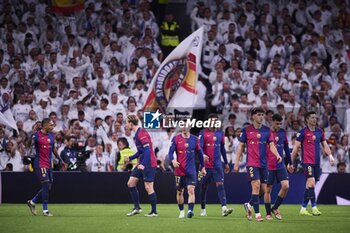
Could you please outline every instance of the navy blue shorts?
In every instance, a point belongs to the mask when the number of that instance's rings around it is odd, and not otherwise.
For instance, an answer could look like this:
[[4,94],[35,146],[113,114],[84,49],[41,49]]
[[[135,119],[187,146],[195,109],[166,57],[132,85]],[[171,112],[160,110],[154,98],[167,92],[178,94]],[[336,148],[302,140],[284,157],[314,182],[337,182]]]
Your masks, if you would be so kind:
[[197,177],[196,174],[188,174],[185,176],[175,176],[175,182],[177,191],[178,190],[185,188],[189,185],[191,185],[195,186],[196,184]]
[[143,179],[144,182],[154,182],[155,177],[155,173],[156,169],[152,167],[145,167],[144,170],[141,170],[136,167],[135,167],[131,174],[132,177],[135,177],[139,179]]
[[315,178],[315,181],[319,181],[320,173],[320,165],[316,164],[303,164],[303,170],[306,177],[306,179],[313,177]]
[[247,169],[248,181],[250,182],[254,180],[260,180],[261,183],[267,183],[268,179],[268,172],[267,168],[262,168],[250,166],[248,166]]
[[38,178],[40,182],[51,182],[52,184],[53,180],[52,169],[50,168],[36,168],[35,170]]
[[206,174],[202,179],[202,185],[210,184],[212,182],[224,182],[224,175],[222,167],[218,167],[214,168],[206,168]]
[[284,180],[289,180],[288,173],[285,167],[281,169],[275,170],[269,170],[268,173],[268,180],[267,184],[272,185],[276,182],[277,183],[279,183]]

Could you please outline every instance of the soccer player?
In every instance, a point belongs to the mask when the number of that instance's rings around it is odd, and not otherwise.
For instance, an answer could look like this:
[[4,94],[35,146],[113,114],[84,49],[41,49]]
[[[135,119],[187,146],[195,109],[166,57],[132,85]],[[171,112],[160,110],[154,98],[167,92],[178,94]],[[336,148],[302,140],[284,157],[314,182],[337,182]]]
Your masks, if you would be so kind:
[[[278,162],[275,155],[271,151],[269,147],[267,148],[268,174],[268,178],[266,191],[264,195],[264,200],[267,214],[266,219],[271,221],[271,211],[275,216],[277,220],[282,220],[282,216],[278,208],[281,204],[289,189],[289,182],[288,173],[284,162],[283,151],[285,152],[287,164],[290,164],[290,152],[288,143],[287,134],[285,130],[281,128],[282,123],[283,119],[281,115],[275,113],[272,117],[271,138],[273,140],[279,154],[282,158],[282,162]],[[271,192],[275,181],[281,184],[281,188],[279,192],[276,200],[271,210]]]
[[282,160],[274,144],[270,139],[270,128],[262,124],[266,112],[261,107],[251,109],[252,124],[242,129],[242,131],[239,140],[240,141],[236,155],[236,159],[234,167],[234,172],[238,172],[240,158],[244,149],[245,143],[247,146],[247,171],[249,182],[251,183],[252,191],[251,199],[249,203],[245,203],[244,207],[246,211],[246,216],[248,220],[252,220],[252,205],[254,208],[256,221],[261,222],[263,219],[259,211],[259,192],[266,193],[267,173],[266,147],[269,145],[271,151],[275,156],[277,161],[281,162]]
[[134,202],[134,209],[126,216],[132,216],[138,214],[142,212],[139,202],[139,194],[136,186],[138,182],[141,177],[143,179],[145,188],[148,194],[149,199],[152,207],[151,212],[144,216],[153,217],[158,216],[156,208],[157,201],[157,197],[153,187],[154,183],[155,173],[157,163],[150,135],[146,130],[138,126],[139,124],[139,120],[136,115],[128,115],[126,121],[126,127],[130,127],[135,134],[134,140],[137,148],[137,152],[134,155],[125,157],[125,162],[131,161],[134,159],[138,158],[138,163],[132,172],[127,184],[132,198]]
[[[177,192],[176,197],[180,212],[179,218],[185,218],[184,205],[184,190],[187,186],[188,198],[188,209],[187,218],[192,218],[194,214],[193,212],[195,201],[195,187],[197,178],[196,174],[195,157],[195,152],[197,152],[198,156],[202,169],[201,171],[204,176],[206,174],[203,157],[203,152],[200,146],[200,143],[198,138],[190,133],[190,127],[183,127],[180,134],[174,137],[171,144],[168,155],[175,169],[174,174],[175,176]],[[174,156],[174,152],[176,152],[177,158],[175,160]]]
[[[201,190],[201,216],[207,216],[206,209],[206,195],[208,187],[211,182],[215,182],[217,188],[218,194],[219,199],[222,207],[222,216],[227,216],[232,213],[233,209],[227,207],[227,203],[225,190],[224,185],[224,175],[221,159],[221,155],[224,161],[226,174],[230,172],[230,168],[228,164],[226,152],[225,147],[225,136],[223,131],[214,127],[209,127],[211,128],[201,130],[199,136],[200,141],[200,145],[205,155],[204,157],[206,174],[202,179]],[[216,114],[211,114],[207,117],[211,122],[215,122],[219,119]]]
[[[315,190],[315,183],[319,180],[320,172],[320,143],[322,144],[325,153],[329,156],[329,160],[332,166],[334,165],[334,157],[332,156],[331,151],[324,137],[324,133],[321,129],[317,127],[317,117],[315,111],[307,112],[305,118],[308,127],[301,129],[297,136],[292,152],[291,157],[291,161],[293,161],[297,155],[299,147],[301,145],[301,152],[303,169],[306,176],[306,186],[302,206],[299,215],[306,216],[318,216],[322,214],[317,208],[316,203]],[[312,214],[307,211],[307,206],[309,201],[311,201],[312,210]],[[293,165],[288,165],[288,170],[292,173],[294,169]]]
[[49,192],[51,188],[53,180],[52,171],[52,152],[60,162],[65,171],[67,164],[62,161],[59,155],[55,146],[54,137],[52,131],[54,127],[54,123],[48,118],[46,118],[41,121],[42,126],[41,130],[37,131],[33,136],[31,141],[29,143],[29,147],[33,142],[35,147],[36,153],[34,161],[34,168],[42,187],[33,199],[27,201],[27,204],[30,210],[33,215],[37,215],[35,204],[41,199],[43,207],[43,216],[53,217],[53,214],[49,212],[48,207]]

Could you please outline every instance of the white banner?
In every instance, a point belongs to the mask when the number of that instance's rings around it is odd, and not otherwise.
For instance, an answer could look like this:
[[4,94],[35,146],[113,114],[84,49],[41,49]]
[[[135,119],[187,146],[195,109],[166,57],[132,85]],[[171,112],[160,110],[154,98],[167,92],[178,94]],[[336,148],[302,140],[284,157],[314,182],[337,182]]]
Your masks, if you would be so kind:
[[198,67],[200,64],[201,55],[203,40],[203,26],[190,35],[177,46],[161,64],[157,72],[153,78],[148,91],[147,99],[144,106],[144,111],[153,112],[158,110],[163,113],[185,112],[190,115],[196,102],[197,94],[196,85],[198,77]]

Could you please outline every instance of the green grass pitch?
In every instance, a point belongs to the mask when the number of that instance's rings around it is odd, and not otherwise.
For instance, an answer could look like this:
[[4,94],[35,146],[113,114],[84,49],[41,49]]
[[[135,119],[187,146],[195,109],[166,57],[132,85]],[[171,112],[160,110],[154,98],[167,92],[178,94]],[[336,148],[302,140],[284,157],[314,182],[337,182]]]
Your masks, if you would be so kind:
[[[49,208],[55,217],[46,217],[42,216],[42,209],[40,204],[37,204],[38,215],[33,217],[25,203],[23,204],[4,204],[0,205],[0,232],[9,233],[25,232],[38,233],[44,232],[47,233],[56,232],[63,233],[76,232],[87,233],[92,232],[96,233],[105,232],[141,233],[172,232],[185,233],[196,232],[207,233],[205,232],[221,233],[226,232],[235,233],[239,232],[274,233],[285,233],[289,232],[312,233],[328,232],[341,233],[350,232],[350,207],[345,206],[323,205],[318,205],[319,209],[324,214],[316,217],[298,216],[300,205],[282,205],[281,210],[284,219],[281,221],[275,219],[271,221],[265,221],[261,223],[246,220],[243,205],[228,205],[234,208],[233,214],[227,217],[221,217],[221,209],[219,205],[207,205],[207,217],[199,217],[200,205],[195,206],[195,216],[191,219],[178,219],[178,210],[176,204],[162,204],[158,205],[158,217],[149,218],[144,216],[150,209],[149,204],[143,204],[143,213],[132,217],[127,217],[126,213],[131,210],[132,204],[50,204]],[[265,215],[265,210],[263,205],[259,205],[264,217]]]

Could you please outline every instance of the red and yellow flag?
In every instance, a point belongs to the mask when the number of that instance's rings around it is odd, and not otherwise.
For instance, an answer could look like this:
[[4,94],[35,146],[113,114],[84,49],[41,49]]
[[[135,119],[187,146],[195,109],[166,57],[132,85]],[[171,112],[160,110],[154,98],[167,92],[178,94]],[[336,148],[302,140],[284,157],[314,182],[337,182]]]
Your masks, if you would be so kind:
[[78,12],[84,9],[84,6],[85,0],[52,0],[52,6],[51,10],[56,13],[69,14]]

